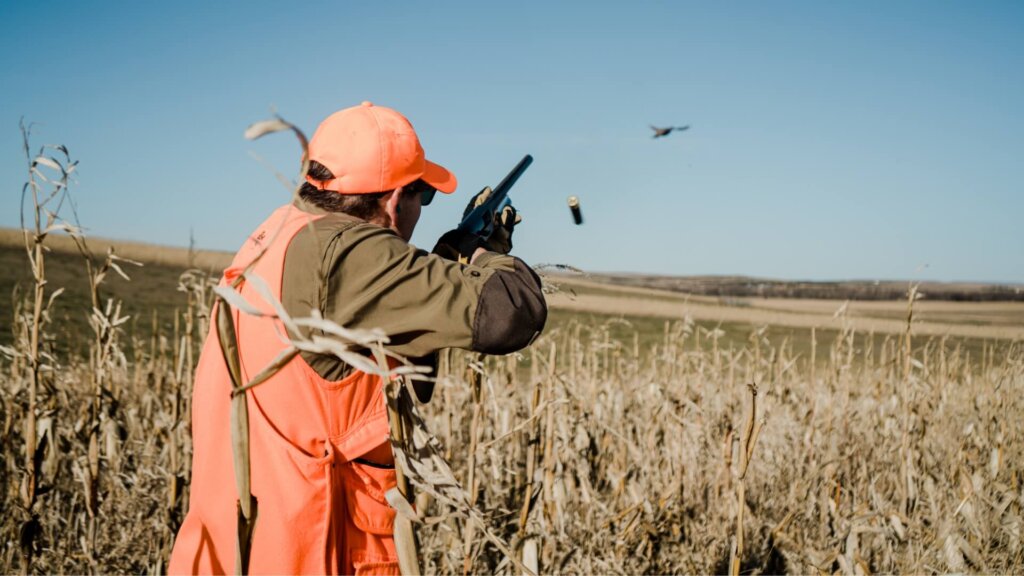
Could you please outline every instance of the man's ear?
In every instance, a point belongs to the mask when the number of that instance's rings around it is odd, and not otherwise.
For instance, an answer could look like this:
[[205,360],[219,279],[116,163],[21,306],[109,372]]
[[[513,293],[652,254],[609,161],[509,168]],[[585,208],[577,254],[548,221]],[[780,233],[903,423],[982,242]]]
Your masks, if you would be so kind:
[[380,201],[384,212],[388,218],[388,227],[390,227],[390,223],[397,221],[397,216],[400,212],[400,207],[399,207],[402,189],[398,188],[383,196]]

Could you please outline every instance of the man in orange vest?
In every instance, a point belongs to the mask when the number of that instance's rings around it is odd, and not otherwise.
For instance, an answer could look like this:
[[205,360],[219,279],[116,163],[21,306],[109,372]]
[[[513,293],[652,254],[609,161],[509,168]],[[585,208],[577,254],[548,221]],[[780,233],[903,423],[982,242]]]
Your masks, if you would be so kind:
[[[421,213],[437,191],[451,194],[457,186],[455,175],[427,159],[410,122],[395,110],[366,103],[331,114],[318,128],[309,144],[310,167],[295,202],[277,209],[248,239],[225,274],[224,283],[231,283],[249,264],[292,317],[307,317],[316,312],[346,328],[380,328],[389,336],[389,349],[410,358],[427,358],[448,347],[501,355],[525,347],[542,331],[548,314],[539,278],[523,261],[508,255],[517,215],[508,207],[496,220],[496,232],[487,240],[453,231],[443,236],[431,254],[408,244]],[[334,356],[301,353],[266,382],[248,392],[251,487],[259,506],[248,565],[249,573],[399,573],[392,532],[395,514],[383,496],[396,483],[382,379],[356,370]],[[213,325],[197,367],[192,419],[194,448],[190,508],[179,531],[169,566],[169,573],[223,573],[236,571],[237,505],[229,424],[231,381]],[[248,382],[287,347],[282,322],[272,317],[233,313],[243,382]],[[249,281],[238,290],[252,304],[262,299]],[[270,313],[268,302],[257,304]]]

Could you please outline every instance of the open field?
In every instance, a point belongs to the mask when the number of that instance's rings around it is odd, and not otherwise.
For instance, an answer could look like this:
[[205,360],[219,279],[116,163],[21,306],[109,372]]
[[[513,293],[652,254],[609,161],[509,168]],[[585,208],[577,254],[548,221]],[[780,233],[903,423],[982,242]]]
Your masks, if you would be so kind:
[[[567,289],[551,297],[550,304],[558,308],[583,312],[678,319],[689,316],[698,321],[736,323],[799,328],[840,329],[845,322],[860,332],[873,332],[879,334],[900,334],[907,329],[907,301],[863,301],[848,302],[834,300],[696,296],[648,288],[613,286],[580,278],[559,276],[555,281]],[[1014,340],[1024,339],[1024,302],[969,302],[929,301],[926,296],[915,304],[914,332],[921,335]],[[846,314],[836,315],[841,308]]]
[[[114,248],[120,257],[140,261],[157,266],[166,266],[175,268],[222,269],[231,263],[232,254],[225,252],[202,250],[190,250],[178,247],[172,247],[129,241],[98,238],[88,238],[88,244],[94,253],[103,254],[110,248]],[[50,234],[46,240],[46,245],[56,253],[77,254],[78,250],[71,238],[62,234]],[[24,237],[20,230],[0,228],[0,247],[24,249]]]
[[[546,333],[523,354],[481,359],[456,350],[443,357],[434,401],[420,408],[455,475],[494,536],[545,573],[930,573],[961,572],[1018,573],[1024,569],[1024,361],[1018,304],[917,302],[908,333],[905,302],[852,302],[838,318],[832,316],[843,302],[696,296],[553,277],[559,287]],[[0,357],[0,445],[3,449],[0,573],[16,572],[27,557],[34,573],[101,572],[161,573],[188,500],[191,449],[188,419],[191,373],[204,332],[209,295],[178,276],[189,266],[187,252],[137,247],[118,246],[118,254],[149,263],[129,270],[131,283],[111,275],[103,291],[140,319],[108,328],[101,339],[85,319],[89,301],[79,257],[56,248],[47,258],[48,290],[65,287],[41,340],[47,357],[29,427],[31,369],[24,354],[31,321],[9,299],[0,312],[12,321],[4,343],[13,354]],[[422,561],[427,573],[519,573],[458,509],[420,497]],[[0,249],[5,293],[28,272],[15,245]],[[205,267],[215,271],[225,255],[213,255]],[[26,459],[28,432],[40,441]],[[30,469],[36,480],[28,503]]]
[[[905,300],[893,301],[870,300],[847,302],[842,319],[835,316],[846,300],[715,296],[681,293],[673,290],[612,284],[604,277],[591,278],[557,274],[548,278],[564,288],[549,299],[551,307],[564,311],[610,316],[680,320],[687,316],[702,323],[722,323],[726,325],[832,331],[842,329],[844,321],[861,333],[900,334],[906,330],[907,304]],[[168,323],[174,315],[177,276],[189,268],[215,275],[230,262],[231,255],[225,252],[197,251],[132,242],[92,239],[89,245],[95,253],[103,253],[112,246],[121,257],[145,263],[143,268],[125,267],[133,279],[131,284],[113,276],[108,282],[111,295],[125,302],[126,310],[140,322],[150,320],[154,310]],[[983,302],[931,300],[929,292],[922,290],[923,298],[915,303],[914,333],[924,336],[1003,340],[1024,340],[1024,301]],[[85,271],[74,245],[67,236],[53,235],[47,239],[57,263],[51,272],[55,285],[68,287],[64,302],[58,301],[57,310],[71,328],[80,323],[69,311],[80,310],[86,298],[85,288],[72,281]],[[18,278],[27,278],[28,269],[24,256],[21,232],[0,228],[0,293],[10,294]],[[10,298],[0,301],[0,317],[10,317]],[[982,290],[978,285],[956,285],[961,290]],[[0,343],[9,341],[9,334],[0,334]]]
[[[883,281],[848,280],[844,281],[797,281],[735,276],[695,276],[677,277],[625,274],[595,273],[590,277],[600,283],[620,286],[643,287],[697,295],[731,297],[782,298],[843,300],[850,299],[864,301],[901,299],[906,292],[907,282],[887,280]],[[993,284],[974,282],[946,282],[922,281],[921,291],[932,294],[932,299],[969,302],[998,301],[1013,301],[1024,302],[1024,284]]]
[[[112,246],[120,257],[144,263],[140,268],[126,263],[122,268],[131,278],[130,282],[111,272],[105,280],[104,290],[107,295],[123,302],[124,313],[131,316],[130,326],[136,326],[136,335],[147,340],[153,331],[154,314],[161,332],[172,332],[176,311],[182,308],[184,295],[178,291],[179,277],[189,268],[216,275],[230,263],[231,255],[221,252],[195,251],[130,242],[90,239],[88,244],[95,254],[104,254]],[[58,345],[79,348],[76,344],[84,344],[91,332],[87,321],[90,298],[85,263],[69,237],[54,234],[47,238],[47,245],[51,247],[47,272],[50,284],[66,289],[55,302],[52,313],[61,337]],[[31,285],[31,274],[24,250],[22,232],[0,228],[0,302],[0,325],[9,327],[14,303],[11,296],[17,284],[21,283],[21,294],[26,294]],[[0,344],[9,344],[14,336],[6,327],[0,334]]]

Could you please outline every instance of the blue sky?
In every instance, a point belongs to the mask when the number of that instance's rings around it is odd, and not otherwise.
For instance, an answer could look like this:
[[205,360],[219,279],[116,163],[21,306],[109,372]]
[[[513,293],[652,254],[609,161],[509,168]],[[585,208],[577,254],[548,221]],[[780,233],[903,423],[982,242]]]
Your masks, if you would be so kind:
[[[290,176],[297,170],[298,146],[283,134],[250,143],[241,137],[247,124],[268,117],[271,107],[310,133],[332,111],[368,100],[396,108],[412,119],[429,157],[455,171],[461,183],[455,198],[440,198],[426,210],[412,242],[425,248],[456,223],[468,195],[499,180],[525,152],[536,158],[511,195],[526,219],[515,234],[516,253],[531,263],[565,263],[589,270],[674,274],[739,274],[786,279],[922,279],[1024,282],[1024,2],[878,2],[575,2],[435,2],[172,2],[5,2],[0,5],[0,218],[0,226],[16,226],[25,167],[18,118],[35,122],[34,143],[65,143],[81,164],[75,193],[81,222],[92,235],[184,246],[192,231],[200,247],[234,250],[257,223],[290,195],[252,152]],[[691,130],[653,141],[648,125],[691,124]],[[586,223],[574,227],[565,202],[568,195],[580,196]]]

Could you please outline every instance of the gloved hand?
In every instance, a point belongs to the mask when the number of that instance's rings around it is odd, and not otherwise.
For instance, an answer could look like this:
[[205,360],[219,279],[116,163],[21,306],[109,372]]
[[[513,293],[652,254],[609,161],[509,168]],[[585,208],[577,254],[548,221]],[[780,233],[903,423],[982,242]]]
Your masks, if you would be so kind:
[[493,190],[489,186],[485,186],[481,191],[470,199],[465,208],[462,215],[463,219],[474,209],[486,202]]
[[[493,231],[489,238],[483,240],[482,248],[502,254],[509,254],[512,248],[512,235],[515,225],[521,222],[522,218],[517,212],[515,208],[510,205],[501,210],[500,214],[495,212],[493,222]],[[463,212],[463,218],[476,208],[486,202],[493,190],[489,186],[484,188],[470,200]]]
[[[461,257],[467,262],[471,260],[473,255],[477,249],[483,246],[483,239],[479,236],[455,229],[443,234],[431,252],[453,261],[458,261]],[[463,218],[488,198],[491,192],[491,187],[486,187],[472,197],[463,212]]]
[[515,225],[521,222],[522,218],[513,206],[509,205],[504,208],[500,213],[494,213],[493,230],[489,238],[485,239],[483,245],[485,249],[503,254],[509,254],[512,248],[512,236]]
[[454,261],[459,261],[461,256],[466,262],[471,261],[473,256],[477,249],[483,246],[484,239],[474,234],[454,229],[444,234],[438,241],[431,252],[445,258]]
[[[434,253],[451,260],[458,260],[460,256],[469,262],[477,248],[481,248],[503,254],[508,254],[512,247],[512,235],[515,224],[519,223],[522,219],[513,206],[508,205],[499,213],[493,215],[493,231],[489,238],[484,239],[474,234],[452,230],[443,235],[433,249]],[[491,187],[485,187],[468,202],[463,213],[463,218],[476,208],[486,202],[492,192]]]

